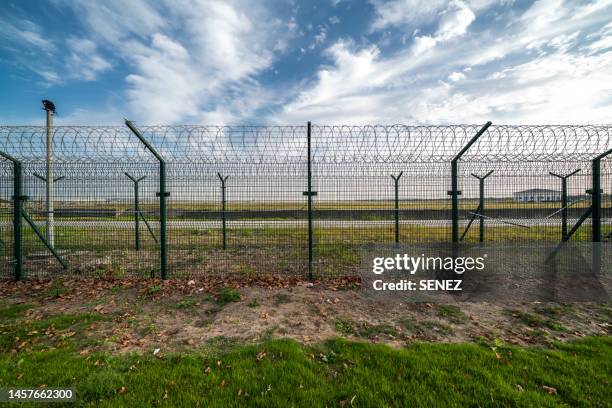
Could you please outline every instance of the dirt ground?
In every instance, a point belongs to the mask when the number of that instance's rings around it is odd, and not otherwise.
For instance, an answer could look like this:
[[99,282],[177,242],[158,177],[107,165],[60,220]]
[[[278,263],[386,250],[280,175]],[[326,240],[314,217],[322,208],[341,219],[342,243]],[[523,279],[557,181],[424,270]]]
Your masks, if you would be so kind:
[[35,320],[63,314],[98,314],[103,318],[88,326],[81,335],[89,340],[81,352],[108,351],[115,353],[148,352],[159,348],[164,353],[204,347],[212,342],[256,342],[269,338],[288,337],[304,343],[320,342],[333,337],[342,337],[403,347],[418,341],[445,342],[504,342],[514,344],[545,344],[554,340],[564,341],[588,335],[612,335],[612,305],[588,303],[556,304],[538,302],[502,305],[463,302],[452,304],[415,303],[385,300],[369,296],[361,290],[359,280],[343,278],[318,282],[310,289],[304,281],[274,277],[255,279],[217,278],[168,280],[68,278],[49,280],[33,280],[18,282],[0,281],[0,309],[17,304],[33,305],[26,313],[27,318]]

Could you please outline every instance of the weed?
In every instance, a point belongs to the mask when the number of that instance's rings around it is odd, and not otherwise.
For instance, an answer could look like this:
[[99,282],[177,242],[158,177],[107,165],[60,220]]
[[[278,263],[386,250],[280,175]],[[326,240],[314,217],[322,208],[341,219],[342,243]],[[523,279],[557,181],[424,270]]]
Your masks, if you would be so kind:
[[177,304],[177,308],[182,309],[191,308],[197,305],[197,300],[192,296],[187,296]]
[[223,288],[219,293],[216,300],[216,303],[220,305],[224,305],[232,302],[236,302],[240,300],[240,296],[239,292],[235,289],[231,288]]
[[439,316],[447,320],[452,323],[457,324],[461,324],[465,323],[468,319],[467,315],[461,311],[459,307],[455,305],[440,305],[438,309]]
[[274,303],[277,307],[278,306],[282,304],[290,303],[290,299],[288,294],[284,293],[280,292],[282,293],[277,293],[274,297]]
[[258,307],[260,306],[257,300],[258,299],[253,299],[248,303],[248,307],[249,307],[253,308]]

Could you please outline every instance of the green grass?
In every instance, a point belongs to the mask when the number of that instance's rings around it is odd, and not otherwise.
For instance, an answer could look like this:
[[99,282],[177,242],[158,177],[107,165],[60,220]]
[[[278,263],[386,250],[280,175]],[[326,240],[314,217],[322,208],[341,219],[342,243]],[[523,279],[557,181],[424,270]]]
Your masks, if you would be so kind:
[[232,302],[236,302],[240,300],[240,295],[238,291],[232,288],[223,288],[218,295],[216,299],[216,303],[219,305],[224,305]]
[[398,334],[396,328],[390,325],[384,324],[377,325],[364,322],[359,322],[343,318],[339,318],[335,320],[335,327],[338,332],[345,335],[353,335],[360,338],[369,339],[380,335],[395,336]]
[[465,323],[468,319],[467,315],[461,311],[459,307],[455,305],[440,305],[438,309],[439,316],[447,320],[452,323],[457,324],[461,324]]
[[27,304],[17,304],[9,306],[0,309],[0,320],[3,321],[10,319],[14,319],[23,315],[24,312],[32,308],[34,306]]
[[[85,357],[64,349],[25,352],[0,355],[0,386],[60,386],[76,388],[78,402],[72,406],[94,405],[103,407],[184,406],[220,407],[239,406],[283,407],[288,406],[329,407],[340,406],[377,406],[539,406],[605,406],[612,398],[609,374],[612,369],[612,338],[595,337],[568,344],[556,344],[550,349],[537,348],[499,347],[470,344],[417,344],[408,349],[393,349],[386,346],[335,340],[310,347],[288,340],[272,340],[256,345],[229,347],[229,351],[210,348],[200,351],[169,355],[159,359],[147,354],[114,356],[98,354]],[[542,386],[556,388],[557,394],[549,394]]]
[[[510,310],[508,312],[511,316],[520,321],[526,325],[535,328],[541,328],[545,327],[551,330],[562,332],[568,331],[568,329],[553,318],[544,318],[538,315],[520,311]],[[551,316],[557,316],[557,312],[553,312],[554,309],[546,309],[545,314]]]

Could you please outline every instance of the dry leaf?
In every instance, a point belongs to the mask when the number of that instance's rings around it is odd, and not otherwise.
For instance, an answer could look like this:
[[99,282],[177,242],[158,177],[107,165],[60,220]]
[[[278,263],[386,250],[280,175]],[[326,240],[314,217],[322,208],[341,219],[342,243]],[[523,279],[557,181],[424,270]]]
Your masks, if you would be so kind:
[[126,389],[123,385],[118,391],[119,394],[122,395],[125,393]]
[[256,355],[258,356],[256,357],[257,361],[261,361],[266,356],[266,352],[264,351],[262,351]]
[[557,393],[557,389],[555,388],[544,385],[542,385],[542,389],[544,390],[551,395],[556,395]]

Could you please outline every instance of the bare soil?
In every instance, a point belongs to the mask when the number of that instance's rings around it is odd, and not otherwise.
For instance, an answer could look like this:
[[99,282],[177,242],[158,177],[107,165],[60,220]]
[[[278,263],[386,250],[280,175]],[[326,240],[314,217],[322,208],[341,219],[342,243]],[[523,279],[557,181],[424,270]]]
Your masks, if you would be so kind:
[[333,337],[341,337],[402,347],[418,341],[437,342],[502,342],[514,344],[546,344],[552,341],[565,341],[588,335],[612,335],[612,305],[608,303],[588,303],[558,304],[533,302],[502,305],[463,302],[450,305],[424,303],[406,303],[373,298],[362,291],[358,280],[351,278],[331,279],[308,288],[304,280],[277,277],[253,278],[216,277],[211,279],[177,280],[71,278],[36,280],[16,283],[8,281],[0,281],[0,308],[23,303],[33,306],[27,312],[28,319],[41,319],[57,315],[90,313],[103,315],[104,319],[90,325],[81,335],[90,340],[84,343],[82,352],[103,351],[121,353],[133,351],[149,352],[158,348],[164,353],[204,347],[212,342],[256,342],[269,338],[288,337],[304,343],[320,342]]

